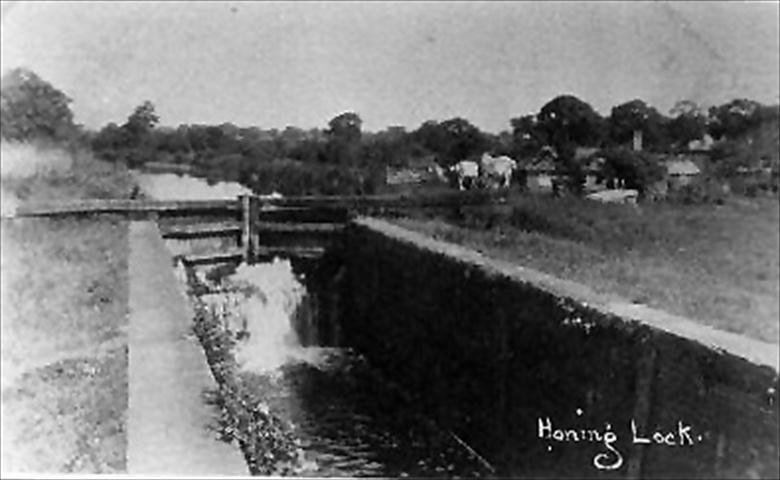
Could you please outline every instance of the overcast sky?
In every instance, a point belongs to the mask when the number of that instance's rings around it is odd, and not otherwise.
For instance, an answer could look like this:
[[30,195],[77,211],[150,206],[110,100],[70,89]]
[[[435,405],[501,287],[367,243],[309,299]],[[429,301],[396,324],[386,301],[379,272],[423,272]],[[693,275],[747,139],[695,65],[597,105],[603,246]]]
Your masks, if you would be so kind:
[[778,2],[751,3],[701,2],[662,3],[486,2],[325,3],[155,2],[55,3],[2,2],[2,71],[25,65],[72,97],[76,121],[98,128],[111,121],[120,123],[145,99],[153,101],[163,124],[232,122],[240,126],[324,128],[332,117],[348,109],[360,113],[365,129],[376,130],[399,124],[413,130],[425,120],[462,116],[488,132],[509,129],[509,118],[535,112],[558,94],[575,94],[606,116],[612,106],[639,97],[665,113],[678,99],[692,99],[708,105],[741,96],[772,104],[780,101],[780,38]]

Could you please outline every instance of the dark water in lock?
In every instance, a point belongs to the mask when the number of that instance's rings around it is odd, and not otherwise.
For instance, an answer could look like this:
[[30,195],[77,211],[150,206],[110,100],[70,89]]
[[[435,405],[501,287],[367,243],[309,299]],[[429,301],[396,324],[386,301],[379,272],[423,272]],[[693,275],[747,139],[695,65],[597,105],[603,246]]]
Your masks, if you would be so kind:
[[324,476],[482,476],[490,472],[475,456],[450,433],[436,425],[417,410],[398,389],[375,374],[363,357],[348,349],[320,349],[309,347],[318,350],[315,362],[300,361],[286,364],[277,370],[266,374],[248,373],[243,376],[267,402],[274,413],[294,426],[294,434],[301,442],[307,459],[316,462],[316,467],[303,474]]
[[419,410],[402,390],[378,374],[360,354],[348,348],[301,346],[290,314],[306,301],[307,293],[287,262],[246,267],[238,276],[250,281],[259,289],[258,300],[248,311],[250,339],[238,356],[246,361],[241,377],[268,405],[272,413],[293,426],[293,434],[301,443],[309,467],[301,476],[425,476],[470,477],[490,475],[490,468],[451,432],[435,424]]

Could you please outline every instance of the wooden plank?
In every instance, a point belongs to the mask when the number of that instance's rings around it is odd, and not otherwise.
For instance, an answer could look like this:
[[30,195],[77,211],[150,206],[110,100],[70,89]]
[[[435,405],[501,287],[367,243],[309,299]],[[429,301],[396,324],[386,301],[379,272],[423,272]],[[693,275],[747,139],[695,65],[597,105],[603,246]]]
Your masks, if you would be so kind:
[[243,259],[244,253],[242,248],[232,248],[227,250],[216,252],[212,252],[201,254],[195,254],[187,255],[183,258],[183,262],[187,265],[191,265],[215,263],[230,261],[239,261]]
[[39,202],[21,205],[16,210],[15,216],[45,216],[73,214],[138,213],[156,213],[208,211],[237,211],[240,207],[235,199],[216,200],[172,201],[113,199],[92,199],[66,202]]
[[277,247],[259,246],[255,252],[255,258],[268,258],[276,256],[287,258],[314,258],[322,256],[325,251],[325,247],[299,247],[285,246]]
[[343,223],[303,223],[281,222],[256,222],[256,230],[263,232],[290,232],[313,233],[335,233],[344,229],[346,225]]
[[347,208],[352,209],[371,208],[455,206],[470,204],[480,204],[504,201],[507,196],[506,192],[480,190],[463,192],[457,191],[432,194],[399,194],[360,196],[303,196],[285,197],[277,199],[264,199],[262,203],[285,207],[325,206]]
[[[135,213],[149,213],[172,214],[185,212],[222,211],[237,212],[241,210],[241,202],[236,198],[215,200],[167,200],[93,199],[65,202],[44,202],[21,205],[16,209],[16,216],[45,216],[71,214]],[[275,199],[262,199],[256,197],[260,204],[291,208],[342,209],[390,208],[452,206],[501,202],[505,198],[505,194],[487,191],[455,192],[443,194],[417,195],[334,196],[308,196],[286,197]]]
[[242,195],[238,198],[241,204],[242,215],[241,236],[241,245],[244,251],[244,260],[248,262],[252,258],[252,254],[256,241],[257,233],[253,225],[257,220],[257,213],[259,208],[258,197],[251,195]]
[[[253,197],[260,204],[279,208],[270,210],[262,210],[262,215],[269,215],[271,220],[281,217],[291,218],[295,221],[321,222],[326,221],[347,221],[348,211],[393,208],[453,207],[465,205],[491,204],[504,202],[506,193],[486,191],[474,192],[455,192],[442,194],[354,196],[305,196],[264,199]],[[182,215],[211,212],[239,213],[242,209],[242,203],[238,198],[213,200],[168,200],[92,199],[67,202],[43,202],[20,205],[16,210],[15,216],[42,216],[98,214],[116,213],[123,214],[139,214]]]
[[163,238],[184,238],[203,237],[227,235],[238,235],[241,231],[241,225],[236,222],[219,222],[217,223],[205,223],[172,225],[165,227],[161,227]]

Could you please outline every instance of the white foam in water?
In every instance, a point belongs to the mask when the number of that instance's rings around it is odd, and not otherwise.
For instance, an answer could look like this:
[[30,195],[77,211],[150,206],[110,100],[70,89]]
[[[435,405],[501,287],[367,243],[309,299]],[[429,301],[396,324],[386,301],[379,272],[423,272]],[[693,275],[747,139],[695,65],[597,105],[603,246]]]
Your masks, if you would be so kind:
[[297,306],[300,305],[306,293],[305,287],[296,278],[289,260],[275,259],[273,263],[266,263],[251,265],[242,264],[228,280],[232,283],[253,285],[258,291],[244,301],[240,308],[247,321],[248,338],[239,342],[236,348],[236,360],[242,370],[257,372],[269,372],[277,369],[287,363],[295,361],[316,362],[319,353],[317,348],[303,348],[292,325],[291,318]]

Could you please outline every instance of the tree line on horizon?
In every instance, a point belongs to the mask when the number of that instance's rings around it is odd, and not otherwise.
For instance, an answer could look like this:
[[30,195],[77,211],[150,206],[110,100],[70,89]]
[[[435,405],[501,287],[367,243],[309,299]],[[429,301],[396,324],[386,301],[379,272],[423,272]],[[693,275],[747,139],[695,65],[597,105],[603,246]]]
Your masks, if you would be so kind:
[[667,116],[638,98],[613,107],[607,117],[602,116],[585,101],[573,95],[559,95],[542,106],[539,112],[509,119],[510,128],[498,134],[484,132],[463,117],[426,121],[413,131],[394,125],[377,132],[363,131],[361,118],[357,112],[344,112],[332,118],[326,128],[303,129],[291,126],[281,129],[262,129],[256,126],[240,127],[233,124],[161,126],[153,103],[147,100],[134,109],[123,124],[110,123],[95,132],[74,124],[69,97],[28,69],[15,69],[2,78],[2,138],[8,140],[42,139],[72,141],[88,146],[102,159],[124,163],[133,169],[151,161],[186,165],[211,181],[236,181],[258,191],[277,190],[284,194],[372,194],[383,185],[386,167],[405,167],[421,159],[431,159],[444,167],[489,152],[518,159],[534,157],[546,145],[557,153],[556,168],[576,179],[582,176],[582,166],[575,159],[576,147],[600,148],[620,167],[631,171],[640,185],[658,174],[648,157],[628,149],[636,129],[642,132],[644,151],[651,153],[683,151],[691,140],[701,139],[706,133],[718,141],[713,158],[737,158],[737,164],[750,161],[740,150],[738,139],[761,124],[778,119],[778,105],[767,106],[748,99],[737,99],[705,110],[689,99],[678,102]]

